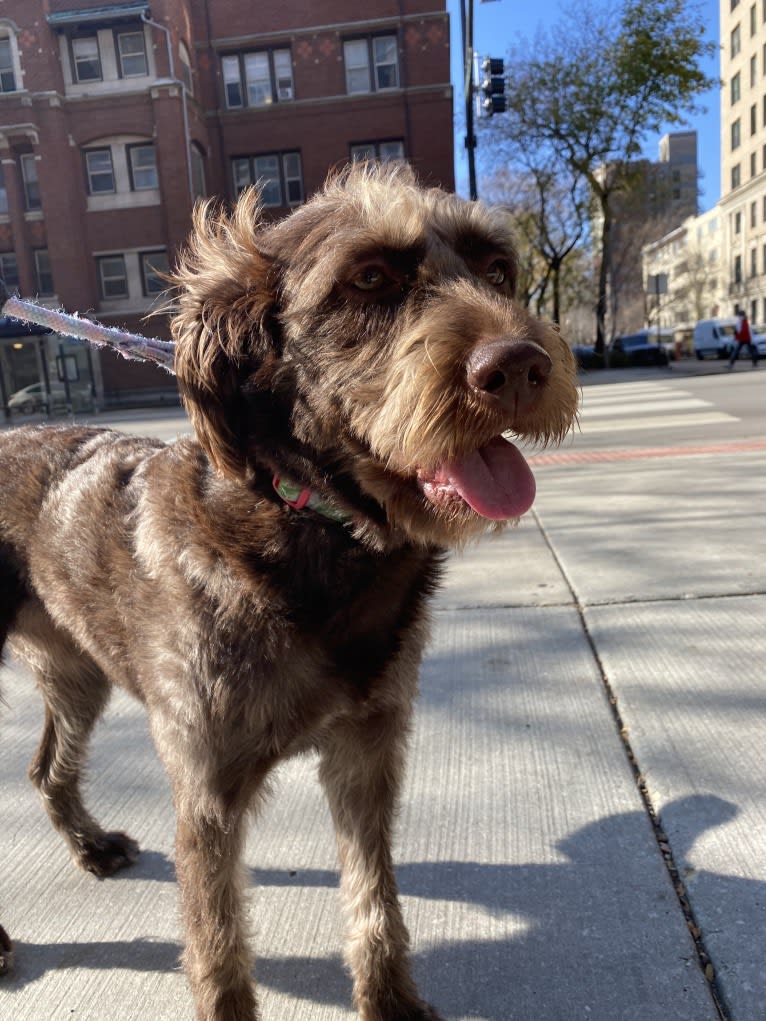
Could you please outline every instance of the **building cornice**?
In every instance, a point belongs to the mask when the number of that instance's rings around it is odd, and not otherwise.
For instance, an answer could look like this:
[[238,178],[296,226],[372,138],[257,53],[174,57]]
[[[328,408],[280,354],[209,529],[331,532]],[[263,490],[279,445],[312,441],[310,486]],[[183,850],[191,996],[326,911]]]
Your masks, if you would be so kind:
[[279,32],[256,33],[234,36],[212,38],[209,43],[197,42],[194,47],[204,49],[209,45],[215,50],[237,49],[256,44],[267,44],[323,34],[350,35],[354,34],[361,35],[393,28],[404,23],[414,23],[427,20],[445,20],[448,16],[446,11],[430,12],[392,17],[326,24],[290,29]]

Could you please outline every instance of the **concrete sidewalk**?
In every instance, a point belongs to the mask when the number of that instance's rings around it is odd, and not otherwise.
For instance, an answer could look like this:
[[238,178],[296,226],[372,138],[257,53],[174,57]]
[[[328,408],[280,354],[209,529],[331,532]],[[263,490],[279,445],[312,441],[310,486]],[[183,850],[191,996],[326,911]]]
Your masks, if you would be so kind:
[[[766,452],[540,466],[536,508],[519,527],[451,560],[448,582],[436,605],[396,849],[400,882],[421,990],[450,1021],[763,1021],[766,1016],[766,828],[764,738],[766,635],[766,529],[753,523],[753,509],[766,507]],[[173,825],[169,794],[139,707],[118,696],[97,734],[91,760],[89,805],[105,826],[128,829],[144,849],[138,865],[103,884],[73,869],[24,775],[41,727],[41,708],[28,677],[12,667],[3,672],[1,856],[3,922],[17,941],[17,973],[0,981],[0,1021],[178,1021],[192,1018],[190,997],[178,964],[180,940],[172,862]],[[254,884],[251,902],[264,1021],[338,1021],[351,1019],[350,984],[341,964],[335,847],[311,759],[283,768],[275,797],[253,829],[246,853]]]

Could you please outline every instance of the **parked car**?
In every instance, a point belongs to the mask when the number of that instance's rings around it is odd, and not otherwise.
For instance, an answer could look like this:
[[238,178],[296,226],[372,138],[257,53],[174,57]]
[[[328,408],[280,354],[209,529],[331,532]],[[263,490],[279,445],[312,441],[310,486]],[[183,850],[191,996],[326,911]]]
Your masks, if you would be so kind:
[[[8,408],[11,413],[18,412],[25,414],[31,414],[37,412],[46,412],[48,408],[49,396],[42,383],[36,383],[23,388],[11,395],[8,401]],[[70,383],[70,397],[74,408],[81,408],[90,404],[90,385],[79,383]],[[50,386],[50,403],[52,411],[57,411],[65,410],[67,406],[67,397],[65,384],[53,381]]]
[[693,337],[694,352],[699,360],[709,357],[721,359],[729,356],[734,337],[737,322],[736,318],[717,318],[698,321],[694,326]]
[[622,365],[634,366],[639,365],[667,365],[671,358],[669,351],[673,349],[673,338],[672,331],[660,331],[645,329],[632,334],[628,334],[615,337],[609,345],[607,351],[607,365],[615,367]]

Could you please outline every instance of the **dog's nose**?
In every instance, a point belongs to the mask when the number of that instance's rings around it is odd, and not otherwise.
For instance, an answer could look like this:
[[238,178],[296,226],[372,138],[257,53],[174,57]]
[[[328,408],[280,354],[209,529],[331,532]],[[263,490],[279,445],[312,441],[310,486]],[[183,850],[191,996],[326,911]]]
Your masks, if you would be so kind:
[[552,361],[544,349],[532,341],[517,341],[495,340],[476,347],[469,356],[467,366],[467,381],[475,391],[493,397],[509,410],[522,413],[533,406],[541,394],[552,370]]

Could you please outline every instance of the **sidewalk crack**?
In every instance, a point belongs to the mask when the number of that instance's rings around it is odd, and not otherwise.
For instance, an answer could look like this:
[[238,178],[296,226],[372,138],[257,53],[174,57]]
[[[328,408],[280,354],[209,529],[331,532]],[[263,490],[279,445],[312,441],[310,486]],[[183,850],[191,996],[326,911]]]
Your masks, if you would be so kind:
[[658,849],[669,876],[677,900],[693,942],[699,967],[707,984],[713,1005],[720,1021],[732,1021],[716,976],[715,968],[706,947],[702,931],[690,902],[668,838],[662,827],[660,818],[652,799],[639,763],[633,750],[629,734],[621,713],[618,702],[586,618],[586,609],[537,511],[533,508],[531,512],[543,538],[572,597],[572,603],[578,615],[582,630],[591,652],[608,702],[616,729],[632,772],[656,841]]

